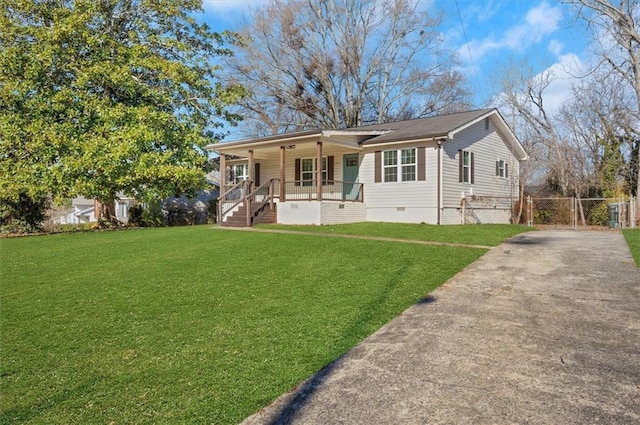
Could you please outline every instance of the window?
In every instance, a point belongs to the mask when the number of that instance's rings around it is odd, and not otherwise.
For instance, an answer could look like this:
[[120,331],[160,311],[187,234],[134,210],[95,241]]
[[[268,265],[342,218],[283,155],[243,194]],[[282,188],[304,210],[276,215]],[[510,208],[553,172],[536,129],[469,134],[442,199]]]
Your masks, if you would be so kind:
[[405,149],[401,150],[401,163],[402,177],[402,181],[416,181],[416,151],[415,147],[410,149]]
[[384,182],[397,182],[397,166],[398,162],[397,157],[397,151],[384,151],[383,154]]
[[497,161],[496,162],[496,176],[504,178],[508,178],[508,164],[503,160],[499,160]]
[[231,176],[234,183],[238,183],[245,180],[248,180],[249,177],[248,172],[248,164],[235,164],[237,165],[233,165],[232,170],[232,176]]
[[[317,162],[316,158],[302,158],[301,161],[301,178],[303,186],[309,186],[313,185],[316,177],[317,167]],[[327,180],[327,158],[323,156],[322,161],[322,180],[325,181]]]
[[459,150],[459,182],[473,184],[474,182],[474,152]]
[[416,161],[417,157],[416,152],[416,148],[409,148],[400,150],[384,151],[383,154],[383,182],[397,182],[400,175],[400,181],[416,181]]
[[468,183],[472,182],[471,181],[471,152],[465,151],[463,151],[463,182]]

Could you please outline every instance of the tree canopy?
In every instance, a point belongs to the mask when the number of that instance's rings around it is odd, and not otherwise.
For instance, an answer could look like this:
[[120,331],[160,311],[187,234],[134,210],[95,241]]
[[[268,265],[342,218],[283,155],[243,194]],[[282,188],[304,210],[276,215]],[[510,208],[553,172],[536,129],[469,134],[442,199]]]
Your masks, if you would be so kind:
[[239,117],[228,112],[227,106],[243,95],[240,86],[225,86],[217,80],[217,58],[232,54],[224,44],[235,39],[232,33],[215,33],[192,17],[201,8],[201,2],[194,0],[3,0],[0,11],[0,198],[16,199],[25,194],[33,198],[49,195],[59,199],[80,195],[97,199],[108,207],[120,193],[145,200],[196,190],[205,183],[202,168],[207,158],[201,147],[221,137],[219,130],[224,121],[235,122]]
[[245,116],[247,136],[264,135],[313,127],[342,128],[456,111],[468,107],[469,101],[463,77],[456,69],[457,60],[454,52],[447,49],[438,29],[442,19],[440,15],[420,11],[418,2],[406,0],[318,0],[296,1],[274,0],[254,11],[247,26],[240,33],[245,42],[236,56],[229,58],[229,82],[243,84],[251,93],[242,100],[240,112]]

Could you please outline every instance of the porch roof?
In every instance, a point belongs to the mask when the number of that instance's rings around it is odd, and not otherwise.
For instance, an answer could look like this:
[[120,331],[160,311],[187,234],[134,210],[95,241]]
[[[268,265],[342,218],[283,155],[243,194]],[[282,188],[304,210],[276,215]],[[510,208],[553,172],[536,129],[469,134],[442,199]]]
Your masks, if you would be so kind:
[[284,134],[258,138],[215,144],[206,145],[206,150],[221,154],[234,155],[244,157],[248,155],[249,150],[253,150],[259,157],[261,154],[276,153],[282,145],[286,148],[293,148],[296,144],[322,142],[326,144],[336,145],[346,147],[355,150],[363,150],[361,144],[364,140],[386,134],[391,131],[386,129],[355,129],[333,130],[312,130],[301,132]]

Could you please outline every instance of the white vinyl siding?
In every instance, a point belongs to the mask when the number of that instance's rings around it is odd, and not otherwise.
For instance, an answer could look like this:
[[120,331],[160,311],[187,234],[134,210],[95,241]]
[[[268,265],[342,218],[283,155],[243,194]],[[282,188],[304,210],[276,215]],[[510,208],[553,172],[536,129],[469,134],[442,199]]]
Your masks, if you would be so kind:
[[[490,130],[486,131],[484,119],[474,125],[460,132],[451,140],[446,141],[443,145],[443,201],[442,224],[459,224],[461,200],[463,197],[480,196],[489,196],[518,199],[518,162],[513,156],[510,149],[503,140],[492,125],[489,126]],[[459,155],[461,151],[468,151],[473,153],[473,165],[472,170],[473,184],[461,182]],[[496,162],[501,160],[505,162],[505,173],[508,167],[508,178],[496,176]]]
[[[295,163],[296,159],[315,159],[316,149],[315,145],[311,144],[307,145],[297,145],[295,150],[285,150],[285,180],[291,182],[295,180]],[[280,178],[280,162],[278,153],[265,158],[259,158],[260,168],[260,174],[261,182],[264,183],[270,179],[275,178]],[[323,164],[329,156],[334,156],[334,180],[342,181],[343,154],[348,153],[353,153],[353,151],[339,147],[327,145],[323,150]],[[325,164],[324,169],[323,178],[327,177],[327,167]],[[300,179],[302,179],[302,161],[300,161],[301,171]],[[312,179],[315,180],[315,173]]]
[[[412,160],[413,164],[406,164],[407,172],[416,174],[414,180],[410,181],[384,182],[384,151],[378,151],[380,158],[380,181],[376,183],[376,149],[365,150],[364,156],[360,166],[360,180],[364,185],[364,199],[367,211],[367,221],[407,222],[412,223],[435,223],[437,215],[437,149],[435,143],[401,147],[395,150],[399,152],[406,150],[415,152],[415,156],[410,154],[405,160]],[[398,167],[402,167],[402,154],[399,153]],[[398,170],[399,176],[403,175],[402,170]],[[422,154],[424,158],[418,158]],[[422,172],[418,169],[422,167]]]

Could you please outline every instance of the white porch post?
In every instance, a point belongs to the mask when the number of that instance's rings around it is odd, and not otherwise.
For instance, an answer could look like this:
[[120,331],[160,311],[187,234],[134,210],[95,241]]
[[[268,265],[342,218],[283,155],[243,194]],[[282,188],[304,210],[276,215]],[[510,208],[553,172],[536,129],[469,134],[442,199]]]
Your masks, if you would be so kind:
[[322,142],[317,142],[317,152],[316,175],[316,200],[321,202],[322,198]]

